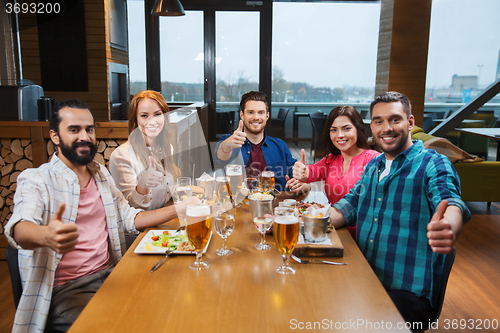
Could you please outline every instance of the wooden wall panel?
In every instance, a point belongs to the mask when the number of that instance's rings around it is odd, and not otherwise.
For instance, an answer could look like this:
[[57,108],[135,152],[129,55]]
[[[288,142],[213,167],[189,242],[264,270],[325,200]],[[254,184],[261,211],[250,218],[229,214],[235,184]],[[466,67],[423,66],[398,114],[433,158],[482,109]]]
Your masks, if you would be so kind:
[[417,125],[422,125],[424,109],[426,75],[431,8],[432,0],[415,1],[411,0],[382,0],[378,53],[376,85],[375,94],[380,94],[386,91],[398,91],[408,96],[412,103],[412,111],[416,119]]
[[[113,48],[108,45],[107,20],[107,0],[85,0],[85,21],[87,56],[88,84],[89,88],[88,92],[70,92],[44,91],[45,96],[51,96],[59,100],[74,98],[78,98],[87,103],[92,110],[94,114],[96,121],[105,121],[109,120],[109,87],[108,62],[115,62],[128,65],[129,59],[127,52]],[[32,81],[36,84],[41,85],[40,62],[38,34],[36,15],[21,15],[19,24],[20,26],[20,35],[21,55],[23,67],[23,77]]]

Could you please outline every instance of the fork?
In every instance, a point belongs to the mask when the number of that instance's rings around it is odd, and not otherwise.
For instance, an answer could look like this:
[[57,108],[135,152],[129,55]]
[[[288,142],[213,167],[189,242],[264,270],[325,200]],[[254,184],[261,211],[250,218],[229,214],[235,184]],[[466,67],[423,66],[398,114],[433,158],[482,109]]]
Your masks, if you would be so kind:
[[301,259],[298,257],[292,254],[291,257],[296,261],[299,263],[303,264],[314,263],[322,263],[334,265],[347,265],[347,263],[342,263],[327,261],[315,259]]
[[157,270],[165,261],[167,258],[172,252],[171,250],[167,250],[165,253],[165,257],[153,267],[152,266],[151,272],[153,272]]

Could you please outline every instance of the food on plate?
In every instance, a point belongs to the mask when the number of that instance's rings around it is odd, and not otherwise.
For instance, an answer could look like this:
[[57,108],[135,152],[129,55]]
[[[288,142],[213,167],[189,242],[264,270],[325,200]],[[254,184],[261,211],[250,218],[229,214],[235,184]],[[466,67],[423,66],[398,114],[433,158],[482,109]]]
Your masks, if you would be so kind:
[[153,231],[149,242],[149,240],[145,242],[145,247],[146,251],[154,251],[158,249],[165,249],[173,251],[191,251],[195,250],[188,244],[187,237],[184,233],[175,234],[166,230],[164,231],[159,230],[157,231]]
[[[327,207],[323,204],[314,202],[307,202],[302,201],[298,202],[294,205],[291,206],[294,207],[298,208],[299,214],[304,214],[308,211],[309,211],[313,208],[317,209],[321,209]],[[320,212],[321,216],[311,216],[314,217],[322,217],[322,215]]]
[[184,241],[180,243],[179,244],[177,248],[178,251],[194,251],[194,248],[187,242]]

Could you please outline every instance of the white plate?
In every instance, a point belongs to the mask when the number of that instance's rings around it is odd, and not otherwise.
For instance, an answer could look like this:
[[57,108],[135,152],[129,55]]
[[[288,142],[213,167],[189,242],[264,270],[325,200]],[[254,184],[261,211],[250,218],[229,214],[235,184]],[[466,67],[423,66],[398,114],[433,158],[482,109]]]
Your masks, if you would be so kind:
[[[142,254],[164,254],[168,248],[164,248],[153,246],[151,238],[153,234],[158,235],[166,230],[158,229],[156,230],[151,230],[142,238],[140,242],[135,249],[133,253]],[[176,251],[171,252],[174,254],[195,254],[195,251]],[[212,234],[211,231],[210,237],[205,248],[203,252],[204,253],[206,252],[211,240]],[[149,243],[151,250],[147,252],[145,245],[146,242]],[[184,234],[185,236],[185,231],[179,231],[179,234]],[[169,230],[170,233],[175,231]]]

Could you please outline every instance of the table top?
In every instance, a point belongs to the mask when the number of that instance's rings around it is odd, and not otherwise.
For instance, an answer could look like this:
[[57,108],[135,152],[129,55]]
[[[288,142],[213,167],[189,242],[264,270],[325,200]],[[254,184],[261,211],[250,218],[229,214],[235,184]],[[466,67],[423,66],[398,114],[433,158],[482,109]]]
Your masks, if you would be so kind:
[[500,141],[500,128],[456,128],[457,131],[476,135],[481,136]]
[[141,233],[68,332],[138,332],[148,330],[156,332],[283,332],[315,325],[315,331],[338,329],[342,331],[379,332],[390,325],[392,332],[409,332],[404,326],[404,321],[352,238],[345,228],[338,229],[338,234],[344,246],[344,257],[331,259],[335,261],[346,262],[345,267],[321,264],[299,264],[294,261],[290,264],[298,270],[295,275],[279,275],[273,270],[283,262],[271,234],[265,238],[274,247],[267,251],[258,251],[252,245],[259,243],[260,235],[253,225],[248,205],[244,204],[235,211],[236,226],[232,234],[228,238],[228,245],[235,253],[228,257],[219,257],[213,252],[221,246],[221,238],[213,231],[212,239],[207,252],[203,257],[211,265],[207,270],[195,271],[187,267],[196,258],[192,255],[172,255],[154,274],[149,271],[163,256],[159,255],[140,255],[133,252],[145,233]]

